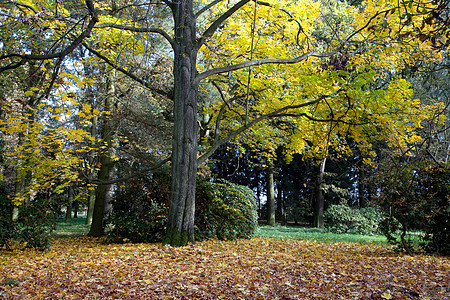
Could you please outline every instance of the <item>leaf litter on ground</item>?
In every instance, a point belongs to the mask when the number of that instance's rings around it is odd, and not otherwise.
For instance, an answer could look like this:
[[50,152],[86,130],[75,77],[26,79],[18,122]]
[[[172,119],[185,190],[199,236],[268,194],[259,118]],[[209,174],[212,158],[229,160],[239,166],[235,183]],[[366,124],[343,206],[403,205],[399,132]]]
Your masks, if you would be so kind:
[[341,243],[327,243],[289,239],[256,238],[248,240],[226,241],[211,240],[176,248],[159,244],[120,244],[106,245],[99,239],[81,237],[54,240],[50,251],[44,252],[30,250],[20,251],[0,251],[0,298],[5,299],[450,299],[450,259],[446,257],[424,256],[410,256],[394,254],[390,246],[375,244]]

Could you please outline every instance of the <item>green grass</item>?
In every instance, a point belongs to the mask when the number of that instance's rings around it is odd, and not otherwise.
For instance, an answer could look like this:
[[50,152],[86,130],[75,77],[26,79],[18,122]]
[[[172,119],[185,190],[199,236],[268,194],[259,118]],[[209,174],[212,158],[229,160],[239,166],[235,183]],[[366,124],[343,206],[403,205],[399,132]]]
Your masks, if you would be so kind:
[[89,230],[89,225],[86,225],[86,218],[84,217],[80,217],[76,218],[72,218],[72,220],[69,224],[61,220],[56,222],[56,228],[54,232],[53,230],[52,237],[56,238],[73,237],[75,237],[82,236],[87,234]]
[[256,236],[260,237],[281,238],[287,238],[309,240],[321,241],[326,242],[351,242],[365,244],[370,243],[383,244],[387,244],[386,238],[384,236],[378,235],[369,236],[365,235],[349,234],[335,234],[327,231],[323,229],[313,228],[298,227],[276,226],[260,226],[256,232]]
[[[323,229],[302,227],[280,226],[260,226],[257,230],[255,236],[260,237],[281,238],[285,238],[309,240],[313,240],[327,242],[354,242],[364,244],[370,243],[383,244],[387,244],[386,237],[379,235],[369,236],[365,235],[347,234],[334,234]],[[89,226],[85,224],[86,219],[83,216],[78,218],[73,218],[69,224],[61,220],[56,223],[56,229],[52,234],[53,238],[73,237],[82,236],[87,234],[89,230]]]

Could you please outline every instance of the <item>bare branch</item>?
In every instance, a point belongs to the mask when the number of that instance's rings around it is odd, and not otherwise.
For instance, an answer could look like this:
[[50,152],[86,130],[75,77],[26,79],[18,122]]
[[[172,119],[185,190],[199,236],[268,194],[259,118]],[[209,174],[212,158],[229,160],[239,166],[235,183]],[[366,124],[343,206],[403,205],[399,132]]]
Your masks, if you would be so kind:
[[327,57],[333,55],[338,51],[333,51],[331,52],[320,53],[318,52],[308,52],[297,57],[293,58],[277,59],[273,58],[256,60],[244,62],[239,64],[227,66],[226,67],[216,68],[206,71],[197,75],[196,80],[197,83],[204,79],[213,75],[234,71],[252,66],[255,66],[267,64],[295,64],[307,59],[310,57]]
[[351,39],[351,38],[359,33],[369,26],[374,19],[380,15],[390,11],[393,9],[387,9],[389,10],[380,11],[375,14],[369,19],[367,23],[356,31],[351,34],[351,35],[347,37],[344,43],[348,43]]
[[142,28],[123,25],[112,23],[101,23],[103,24],[98,24],[94,27],[97,28],[113,28],[123,30],[140,33],[156,33],[162,36],[169,42],[172,47],[174,46],[174,42],[172,38],[164,30],[157,28]]
[[24,7],[32,11],[36,14],[37,12],[32,6],[13,1],[6,1],[1,3],[2,4],[10,4],[18,6]]
[[28,54],[11,54],[0,56],[0,61],[5,59],[12,58],[20,58],[21,60],[16,63],[12,63],[6,66],[0,68],[0,73],[10,69],[16,68],[29,62],[29,61],[46,60],[55,59],[57,58],[61,60],[75,49],[82,43],[84,39],[90,35],[93,28],[98,21],[97,13],[93,10],[93,5],[92,0],[86,0],[87,6],[92,17],[86,28],[86,30],[79,35],[72,43],[60,52],[40,55]]
[[224,13],[215,21],[210,26],[197,41],[197,49],[200,49],[202,45],[206,42],[206,40],[213,36],[214,34],[223,22],[231,16],[238,10],[246,4],[252,0],[241,0],[232,7],[227,11]]
[[202,8],[194,15],[195,19],[196,19],[202,14],[217,4],[225,0],[214,0],[214,1],[210,3]]
[[203,163],[222,145],[230,141],[231,139],[240,134],[249,128],[262,121],[270,118],[282,116],[286,111],[303,107],[311,105],[318,103],[329,96],[323,96],[315,100],[296,105],[291,105],[278,109],[274,111],[261,116],[255,119],[241,127],[229,133],[226,137],[215,142],[212,146],[208,151],[198,158],[197,163],[199,165]]

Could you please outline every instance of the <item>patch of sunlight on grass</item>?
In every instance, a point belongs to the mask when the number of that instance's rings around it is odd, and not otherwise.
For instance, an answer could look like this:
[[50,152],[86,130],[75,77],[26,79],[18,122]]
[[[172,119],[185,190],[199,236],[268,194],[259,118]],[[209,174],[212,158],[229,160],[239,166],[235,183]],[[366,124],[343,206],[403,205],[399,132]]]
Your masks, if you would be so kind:
[[313,228],[300,227],[278,226],[261,226],[256,230],[255,236],[260,237],[283,238],[287,238],[307,240],[313,240],[327,242],[349,242],[365,244],[368,243],[387,244],[386,238],[381,235],[375,235],[371,236],[367,235],[347,234],[337,234],[329,232],[325,229]]

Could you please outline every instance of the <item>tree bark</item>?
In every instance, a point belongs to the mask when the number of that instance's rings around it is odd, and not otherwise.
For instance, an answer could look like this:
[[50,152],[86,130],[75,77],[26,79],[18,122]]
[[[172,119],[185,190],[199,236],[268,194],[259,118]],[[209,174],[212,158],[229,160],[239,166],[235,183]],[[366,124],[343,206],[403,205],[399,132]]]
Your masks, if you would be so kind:
[[194,223],[197,158],[198,129],[197,118],[197,101],[198,85],[195,81],[197,53],[195,20],[193,10],[193,2],[189,1],[177,1],[172,3],[172,10],[175,22],[174,53],[174,115],[175,119],[172,152],[172,177],[171,196],[168,220],[168,225],[164,243],[176,246],[181,246],[194,241]]
[[274,226],[276,221],[275,216],[275,206],[274,185],[274,170],[273,163],[272,159],[269,159],[268,165],[266,173],[267,178],[267,225],[272,226]]
[[[114,122],[109,114],[104,114],[104,118],[101,135],[105,148],[100,155],[100,169],[98,173],[98,177],[99,181],[107,181],[111,180],[114,173],[114,161],[111,157],[112,145],[112,139],[114,128]],[[88,236],[98,237],[104,235],[104,224],[105,210],[111,194],[113,186],[112,184],[99,184],[96,189],[94,207],[92,215],[92,222]],[[114,104],[115,86],[114,79],[115,73],[113,70],[108,77],[107,93],[106,94],[104,110],[106,112],[112,112]]]
[[325,168],[326,158],[323,158],[320,163],[316,174],[316,178],[313,191],[314,214],[313,226],[317,228],[323,228],[324,226],[323,218],[324,208],[324,202],[325,202],[323,194],[322,187],[323,180]]
[[70,186],[68,189],[68,203],[66,209],[65,223],[70,223],[72,220],[72,216],[73,202],[74,194],[73,187]]
[[73,218],[76,218],[74,219],[78,218],[79,207],[79,203],[78,201],[74,201],[73,204]]
[[88,202],[88,206],[86,219],[86,223],[87,225],[91,225],[92,224],[94,205],[95,207],[95,190],[89,190]]
[[[95,195],[96,193],[94,189],[89,189],[88,194],[89,192],[88,199],[88,206],[86,216],[86,224],[90,225],[92,224],[94,205],[95,207]],[[92,119],[92,123],[90,129],[91,136],[97,138],[98,134],[98,117],[94,116]],[[94,107],[94,103],[95,104],[93,91],[91,86],[87,86],[86,97],[87,103]],[[97,157],[98,158],[97,154],[95,150],[91,150],[89,153],[89,165],[93,166],[96,162]],[[91,70],[87,64],[85,64],[85,76],[91,78],[92,74]],[[91,170],[93,171],[89,174],[89,180],[94,180],[97,174],[95,170]],[[95,149],[96,145],[96,142],[91,142],[92,143],[90,146]]]

